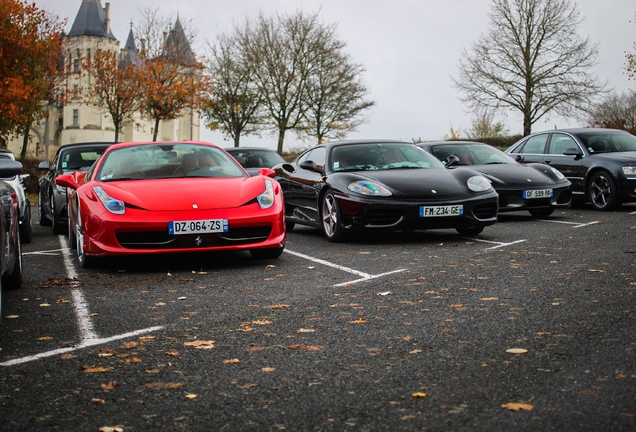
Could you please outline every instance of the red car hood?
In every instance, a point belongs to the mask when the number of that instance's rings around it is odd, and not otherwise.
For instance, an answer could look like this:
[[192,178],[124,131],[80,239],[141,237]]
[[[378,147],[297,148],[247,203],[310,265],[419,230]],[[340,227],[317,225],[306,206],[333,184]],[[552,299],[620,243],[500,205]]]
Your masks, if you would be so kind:
[[194,178],[135,180],[104,182],[99,183],[109,196],[123,201],[129,205],[133,205],[151,211],[172,211],[191,210],[195,208],[203,210],[212,209],[234,208],[244,205],[265,191],[264,178],[258,177],[221,179],[217,178]]

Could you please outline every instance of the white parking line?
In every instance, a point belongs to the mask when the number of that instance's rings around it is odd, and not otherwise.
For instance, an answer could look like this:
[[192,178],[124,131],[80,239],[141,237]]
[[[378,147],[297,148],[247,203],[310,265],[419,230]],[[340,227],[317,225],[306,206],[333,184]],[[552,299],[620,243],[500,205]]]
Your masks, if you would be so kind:
[[64,249],[54,249],[56,250],[39,251],[27,252],[23,252],[22,255],[45,255],[56,256]]
[[72,290],[73,303],[78,323],[80,338],[80,343],[72,347],[67,347],[58,349],[20,358],[13,359],[0,363],[0,366],[9,366],[26,363],[32,361],[73,351],[139,335],[163,329],[163,326],[157,326],[139,330],[106,338],[100,338],[94,330],[92,322],[89,315],[88,304],[84,298],[82,291],[76,287],[78,283],[78,275],[72,262],[71,257],[71,252],[66,244],[65,237],[60,235],[59,240],[62,247],[61,249],[68,278],[72,280],[74,288]]
[[584,227],[596,224],[600,222],[601,221],[594,221],[587,223],[582,224],[578,223],[565,221],[549,220],[541,219],[542,222],[557,223],[571,225],[573,225],[572,229],[573,228],[577,228]]
[[320,259],[296,252],[290,250],[286,248],[284,251],[293,255],[310,261],[337,269],[342,271],[361,276],[361,278],[355,280],[334,285],[335,286],[340,286],[357,283],[381,277],[387,275],[404,271],[407,269],[400,269],[385,273],[376,275],[374,275],[356,270]]

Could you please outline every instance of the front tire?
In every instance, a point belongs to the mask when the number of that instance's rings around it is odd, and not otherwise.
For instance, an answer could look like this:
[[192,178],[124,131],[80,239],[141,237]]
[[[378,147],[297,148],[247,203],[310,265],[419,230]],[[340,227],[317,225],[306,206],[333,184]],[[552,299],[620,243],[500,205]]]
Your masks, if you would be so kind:
[[59,235],[63,233],[64,228],[61,223],[59,217],[58,211],[55,207],[55,197],[52,191],[50,198],[50,206],[52,218],[52,228],[53,234]]
[[32,235],[31,214],[30,205],[28,201],[25,210],[25,214],[22,222],[19,226],[20,230],[20,238],[23,243],[30,243],[32,240]]
[[328,191],[323,198],[321,208],[322,209],[321,213],[322,225],[325,235],[330,242],[337,242],[342,241],[345,235],[341,220],[341,216],[338,204],[337,199],[332,191]]
[[42,226],[49,226],[51,225],[51,221],[44,215],[43,204],[43,198],[41,193],[40,192],[38,199],[38,214],[39,224]]
[[609,173],[600,170],[591,177],[588,188],[588,197],[592,206],[597,210],[606,211],[613,210],[619,206],[618,197],[615,184]]
[[284,246],[279,248],[258,249],[254,249],[250,250],[250,253],[254,259],[275,259],[281,256],[284,250]]
[[78,201],[75,229],[76,245],[78,261],[81,268],[91,268],[94,264],[94,258],[87,256],[84,249],[84,236],[81,218],[80,206]]
[[539,209],[530,209],[528,210],[531,215],[536,218],[546,218],[550,216],[554,211],[554,209],[552,208],[543,208]]

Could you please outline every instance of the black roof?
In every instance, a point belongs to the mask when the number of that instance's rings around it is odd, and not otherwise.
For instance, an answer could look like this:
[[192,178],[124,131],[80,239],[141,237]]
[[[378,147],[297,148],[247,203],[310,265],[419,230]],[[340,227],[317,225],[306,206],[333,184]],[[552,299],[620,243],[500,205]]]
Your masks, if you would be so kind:
[[104,37],[117,40],[110,30],[107,33],[105,25],[105,13],[100,0],[83,0],[68,36],[93,36]]

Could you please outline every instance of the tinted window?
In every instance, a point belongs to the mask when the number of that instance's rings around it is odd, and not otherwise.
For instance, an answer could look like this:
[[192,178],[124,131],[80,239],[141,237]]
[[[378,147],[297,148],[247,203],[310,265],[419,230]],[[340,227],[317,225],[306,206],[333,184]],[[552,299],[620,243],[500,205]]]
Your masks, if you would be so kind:
[[542,134],[536,136],[530,137],[519,149],[515,149],[515,153],[541,154],[544,153],[547,141],[548,134]]
[[578,145],[574,139],[570,136],[565,134],[559,133],[553,133],[550,141],[549,154],[561,155],[567,150],[572,149],[580,151]]

